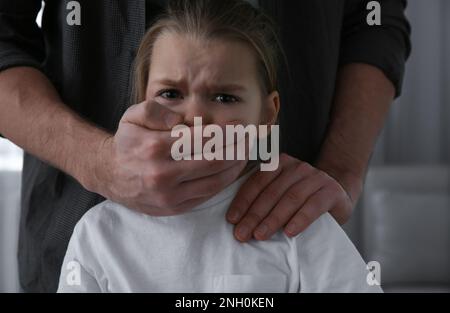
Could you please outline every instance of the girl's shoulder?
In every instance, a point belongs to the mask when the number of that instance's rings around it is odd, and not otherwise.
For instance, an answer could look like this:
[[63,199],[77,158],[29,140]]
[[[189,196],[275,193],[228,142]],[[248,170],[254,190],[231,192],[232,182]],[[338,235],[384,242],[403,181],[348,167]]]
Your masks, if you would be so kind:
[[93,232],[100,233],[106,233],[105,235],[113,230],[115,225],[121,221],[127,213],[132,211],[119,204],[109,200],[107,200],[98,204],[90,209],[84,214],[75,227],[75,231],[74,232],[80,235],[83,233],[88,233],[92,234]]

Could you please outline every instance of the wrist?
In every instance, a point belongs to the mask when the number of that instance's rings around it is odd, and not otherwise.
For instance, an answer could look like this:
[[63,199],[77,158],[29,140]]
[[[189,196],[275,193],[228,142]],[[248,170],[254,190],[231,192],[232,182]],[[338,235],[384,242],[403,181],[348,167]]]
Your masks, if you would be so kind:
[[114,166],[112,166],[113,160],[113,135],[106,133],[100,135],[89,154],[88,152],[88,160],[86,160],[87,166],[81,171],[79,180],[83,187],[88,190],[106,197],[108,196],[108,189],[109,183],[112,179],[111,178]]
[[320,161],[315,165],[318,169],[323,171],[337,181],[342,187],[346,192],[353,204],[355,206],[361,194],[363,189],[364,175],[364,170],[349,169],[341,165]]

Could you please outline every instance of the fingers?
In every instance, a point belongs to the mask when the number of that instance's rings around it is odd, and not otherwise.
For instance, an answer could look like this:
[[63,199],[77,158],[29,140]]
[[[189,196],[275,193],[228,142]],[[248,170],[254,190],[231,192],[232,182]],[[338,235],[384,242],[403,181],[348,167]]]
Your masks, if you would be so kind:
[[167,132],[155,131],[151,131],[135,124],[127,123],[123,123],[119,126],[119,130],[115,137],[118,148],[124,155],[132,155],[137,160],[147,162],[151,159],[162,159],[168,160],[170,157],[170,148],[172,143],[165,134]]
[[287,225],[284,230],[286,235],[290,237],[294,237],[301,233],[323,214],[329,211],[333,205],[332,196],[326,190],[326,188],[323,188],[310,197],[302,207],[292,218]]
[[286,225],[296,213],[299,209],[302,210],[302,206],[306,203],[308,199],[322,188],[323,182],[320,176],[321,175],[313,174],[294,184],[285,190],[280,200],[277,204],[264,219],[255,231],[254,234],[255,238],[259,240],[266,240],[275,234],[280,229]]
[[177,215],[185,213],[191,209],[204,202],[208,199],[204,198],[194,198],[181,203],[173,208],[159,208],[150,206],[146,203],[141,203],[137,205],[135,209],[140,212],[146,214],[159,217],[164,216],[170,216]]
[[[281,172],[281,168],[276,171],[272,172],[263,172],[259,171],[254,174],[244,183],[240,189],[232,202],[228,211],[226,215],[227,220],[231,223],[236,224],[240,221],[250,208],[256,199],[270,183],[278,177]],[[244,233],[251,231],[248,229],[242,229],[241,232]]]
[[217,160],[210,161],[206,160],[195,160],[187,161],[183,160],[174,162],[173,163],[174,170],[179,172],[178,181],[181,183],[189,182],[191,181],[209,177],[220,173],[246,161],[233,160],[235,161]]
[[[228,156],[234,156],[242,149],[244,153],[247,151],[240,147],[248,147],[248,142],[246,134],[236,133],[228,134],[227,127],[233,125],[218,125],[214,124],[200,125],[196,124],[192,126],[182,125],[178,128],[173,130],[173,138],[180,141],[180,145],[188,146],[192,149],[187,149],[187,151],[176,151],[182,160],[188,157],[193,159],[197,156],[201,156],[205,152],[204,158],[215,155]],[[189,136],[187,139],[185,136],[186,132]]]
[[[235,233],[236,238],[241,241],[248,241],[254,234],[256,239],[261,240],[266,239],[262,237],[271,230],[264,224],[260,224],[273,209],[276,205],[283,195],[284,191],[288,189],[299,178],[291,176],[287,171],[283,171],[279,176],[274,178],[257,197],[252,204],[243,218],[239,222],[236,228]],[[278,211],[276,216],[280,217],[282,213]],[[290,215],[286,218],[286,222],[291,217]]]
[[216,194],[228,186],[236,180],[245,167],[247,163],[246,161],[239,161],[232,166],[216,174],[212,175],[202,178],[194,180],[184,182],[179,185],[178,192],[180,196],[181,201],[185,201],[185,199],[193,198],[192,197],[193,194],[197,197],[210,197]]
[[188,212],[191,209],[205,202],[209,198],[202,197],[198,198],[190,199],[186,201],[181,203],[173,209],[174,216],[175,215],[176,215]]
[[130,123],[153,130],[168,131],[172,129],[175,126],[183,122],[182,116],[170,110],[166,107],[154,101],[147,101],[142,103],[134,105],[128,109],[124,116],[122,121]]
[[[214,160],[227,159],[240,160],[248,158],[250,144],[247,137],[238,133],[231,140],[226,136],[227,132],[226,127],[229,125],[196,125],[189,127],[182,124],[183,121],[180,115],[153,101],[154,102],[145,102],[132,106],[125,114],[121,121],[119,128],[128,131],[122,133],[128,134],[129,139],[133,139],[144,146],[149,146],[155,150],[164,152],[163,157],[179,161],[202,160]],[[171,122],[166,122],[168,117]],[[206,137],[214,137],[212,140]],[[186,174],[190,178],[190,172]],[[214,173],[208,173],[209,176]]]
[[339,201],[329,212],[338,223],[338,224],[342,225],[346,223],[350,218],[353,210],[354,204],[352,200],[349,195],[339,183],[335,183],[335,191],[336,193],[340,193],[342,196],[342,201]]
[[334,209],[342,220],[351,214],[345,209],[351,207],[351,202],[342,188],[324,172],[318,170],[309,164],[281,155],[281,171],[271,172],[259,172],[253,175],[242,187],[233,201],[227,214],[227,219],[232,223],[238,223],[235,229],[235,238],[241,241],[248,241],[253,237],[258,240],[267,240],[280,229],[285,228],[285,232],[290,236],[295,236],[302,232],[322,214]]
[[[208,158],[205,154],[201,160],[178,160],[174,166],[178,169],[180,174],[179,177],[180,182],[184,182],[207,177],[220,173],[238,164],[244,164],[241,162],[249,160],[249,151],[246,147],[242,154],[238,158],[235,154],[229,161],[225,156],[221,159]],[[237,147],[242,142],[236,142],[223,147],[217,147],[217,153],[227,153],[227,150],[236,152],[242,148]]]
[[[246,161],[242,161],[233,167],[215,175],[209,177],[181,183],[172,184],[169,178],[170,174],[163,171],[159,174],[153,174],[158,177],[151,179],[153,182],[152,190],[160,192],[146,195],[142,202],[140,202],[140,207],[146,208],[145,203],[154,203],[153,207],[147,209],[154,211],[154,207],[165,208],[161,214],[165,216],[170,215],[179,214],[205,201],[224,189],[236,180],[246,165]],[[166,176],[165,183],[162,179]]]

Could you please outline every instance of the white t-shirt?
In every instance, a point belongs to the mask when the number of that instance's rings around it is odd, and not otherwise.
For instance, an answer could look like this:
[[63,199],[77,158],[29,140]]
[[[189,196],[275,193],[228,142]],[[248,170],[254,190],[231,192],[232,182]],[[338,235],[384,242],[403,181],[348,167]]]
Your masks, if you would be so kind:
[[239,188],[249,175],[246,175],[214,197],[191,211],[182,215],[163,217],[153,217],[138,213],[111,201],[105,201],[87,212],[76,226],[68,247],[60,277],[58,292],[179,292],[183,293],[216,292],[381,292],[380,287],[367,284],[368,271],[365,263],[342,229],[329,214],[324,214],[305,231],[295,238],[289,238],[280,231],[271,240],[262,242],[253,240],[247,243],[240,243],[233,236],[233,226],[226,221],[225,216],[230,204]]

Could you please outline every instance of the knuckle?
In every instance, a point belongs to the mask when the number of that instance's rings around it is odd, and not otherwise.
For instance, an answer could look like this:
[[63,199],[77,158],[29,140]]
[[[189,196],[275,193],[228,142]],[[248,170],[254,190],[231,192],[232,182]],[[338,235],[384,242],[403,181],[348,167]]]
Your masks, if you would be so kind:
[[165,175],[163,170],[157,169],[158,170],[154,170],[152,174],[152,180],[158,185],[162,184],[165,180]]
[[301,201],[302,195],[301,197],[301,193],[297,188],[293,187],[292,187],[285,193],[285,197],[291,202],[293,203],[297,203]]
[[280,216],[276,214],[273,214],[267,218],[265,222],[268,227],[270,231],[275,231],[284,224],[281,217]]
[[340,185],[340,184],[335,181],[330,181],[327,187],[331,193],[337,195],[341,195],[343,197],[345,192],[341,186]]
[[303,224],[310,225],[314,220],[314,218],[309,214],[304,211],[306,210],[300,210],[296,216],[296,218],[299,222],[300,220],[302,225]]
[[247,220],[253,224],[255,225],[260,223],[262,221],[263,217],[258,213],[252,210],[247,213]]
[[299,162],[295,164],[293,171],[296,175],[300,176],[305,174],[306,173],[310,172],[312,168],[311,165],[305,162]]
[[292,158],[287,154],[286,153],[282,153],[280,156],[280,161],[281,163],[285,163],[289,162]]
[[321,178],[322,177],[325,180],[330,182],[334,181],[333,180],[327,173],[323,171],[319,171],[319,172],[318,176],[319,174]]
[[280,194],[277,190],[277,188],[269,187],[270,188],[266,188],[260,197],[262,198],[262,202],[267,203],[275,200],[279,198]]
[[139,108],[140,104],[135,104],[131,105],[126,111],[125,114],[132,112]]
[[127,120],[127,118],[131,115],[137,110],[139,105],[138,104],[134,104],[130,106],[125,112],[121,120],[122,121]]
[[147,170],[146,172],[142,174],[142,179],[144,183],[144,186],[149,189],[155,189],[157,186],[157,184],[155,180],[154,179],[153,173],[151,170]]
[[176,180],[174,173],[174,172],[164,167],[160,167],[154,172],[153,177],[153,178],[155,182],[158,186],[173,186]]
[[162,186],[168,183],[169,178],[167,177],[169,176],[165,171],[160,169],[155,169],[157,170],[152,170],[147,173],[144,177],[146,185],[150,188],[153,189],[158,189]]
[[337,181],[332,178],[331,178],[326,174],[317,174],[320,175],[320,179],[322,182],[323,187],[322,192],[335,197],[341,195],[345,192],[341,185]]
[[159,155],[162,149],[162,144],[158,141],[154,139],[152,139],[148,141],[148,142],[145,146],[146,153],[144,153],[150,157],[153,157]]
[[332,184],[334,181],[334,179],[330,177],[327,173],[321,170],[317,170],[316,174],[315,175],[320,179],[328,183],[328,184]]

